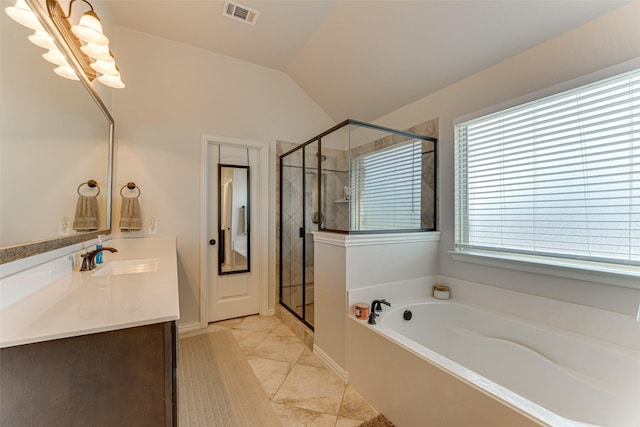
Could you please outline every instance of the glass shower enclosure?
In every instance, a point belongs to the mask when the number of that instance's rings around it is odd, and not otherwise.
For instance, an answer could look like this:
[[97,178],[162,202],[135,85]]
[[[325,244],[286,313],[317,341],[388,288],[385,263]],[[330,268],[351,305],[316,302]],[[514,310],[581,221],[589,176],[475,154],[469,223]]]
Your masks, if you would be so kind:
[[387,128],[353,120],[347,120],[280,156],[279,303],[313,330],[314,322],[314,257],[313,232],[318,230],[348,234],[432,231],[436,229],[436,180],[437,142],[435,138]]

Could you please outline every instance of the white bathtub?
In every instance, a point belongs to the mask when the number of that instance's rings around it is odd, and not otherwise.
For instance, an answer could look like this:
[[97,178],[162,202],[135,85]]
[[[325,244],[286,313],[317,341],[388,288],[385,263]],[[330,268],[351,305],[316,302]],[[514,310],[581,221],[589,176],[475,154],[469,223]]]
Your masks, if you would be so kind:
[[[640,352],[534,322],[492,312],[452,301],[440,301],[429,297],[387,309],[372,329],[404,348],[514,407],[539,423],[558,426],[591,425],[623,427],[640,427]],[[409,309],[413,315],[410,321],[404,320],[403,313]]]

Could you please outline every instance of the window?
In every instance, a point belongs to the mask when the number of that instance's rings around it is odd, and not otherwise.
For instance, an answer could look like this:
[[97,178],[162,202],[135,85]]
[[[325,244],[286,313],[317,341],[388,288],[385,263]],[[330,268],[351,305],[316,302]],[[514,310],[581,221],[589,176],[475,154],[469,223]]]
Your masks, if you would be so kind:
[[456,125],[456,251],[507,252],[640,266],[640,70],[631,72]]
[[394,145],[385,149],[361,155],[353,159],[351,175],[352,223],[352,230],[408,230],[421,228],[421,202],[422,140],[416,140]]

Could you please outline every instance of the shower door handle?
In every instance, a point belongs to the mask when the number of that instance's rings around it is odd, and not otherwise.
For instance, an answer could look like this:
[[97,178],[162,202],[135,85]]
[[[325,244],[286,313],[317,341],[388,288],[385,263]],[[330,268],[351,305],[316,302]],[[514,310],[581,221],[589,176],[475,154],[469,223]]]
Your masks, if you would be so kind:
[[304,237],[304,227],[300,227],[299,230],[299,237],[302,238]]

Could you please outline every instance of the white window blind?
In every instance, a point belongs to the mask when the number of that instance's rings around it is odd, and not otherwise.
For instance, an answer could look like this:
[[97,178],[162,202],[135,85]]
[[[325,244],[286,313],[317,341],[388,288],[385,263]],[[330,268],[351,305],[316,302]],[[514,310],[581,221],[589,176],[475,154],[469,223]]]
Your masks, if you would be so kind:
[[631,72],[473,120],[456,126],[456,249],[462,251],[470,249],[542,255],[623,264],[640,265],[640,70]]
[[412,140],[406,143],[397,144],[388,148],[359,156],[352,160],[351,191],[352,215],[351,219],[352,229],[359,230],[405,230],[421,228],[421,200],[422,140]]

